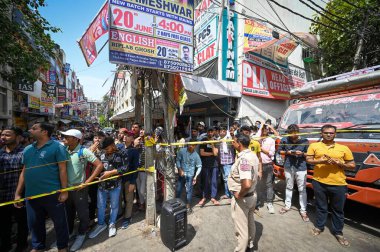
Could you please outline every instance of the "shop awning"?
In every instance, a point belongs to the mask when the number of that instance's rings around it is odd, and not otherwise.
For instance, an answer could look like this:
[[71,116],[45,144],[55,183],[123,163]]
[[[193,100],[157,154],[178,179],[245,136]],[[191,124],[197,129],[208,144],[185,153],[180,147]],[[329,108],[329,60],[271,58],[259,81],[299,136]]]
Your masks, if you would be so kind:
[[186,102],[186,105],[194,104],[218,99],[228,97],[241,98],[241,88],[237,82],[232,82],[201,77],[190,75],[181,74],[181,78],[188,98]]
[[126,109],[122,110],[115,115],[113,115],[110,119],[110,121],[116,121],[126,119],[129,117],[133,116],[134,114],[134,107],[127,107]]

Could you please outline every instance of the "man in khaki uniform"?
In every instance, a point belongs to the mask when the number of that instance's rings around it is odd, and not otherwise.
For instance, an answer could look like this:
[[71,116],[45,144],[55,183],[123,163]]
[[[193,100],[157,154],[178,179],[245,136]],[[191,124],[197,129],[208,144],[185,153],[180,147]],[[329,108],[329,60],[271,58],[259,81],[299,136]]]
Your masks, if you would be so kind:
[[230,175],[228,179],[228,188],[230,189],[233,196],[231,204],[232,218],[235,225],[235,233],[238,243],[234,251],[238,252],[239,251],[244,252],[248,249],[253,250],[253,244],[256,229],[254,219],[254,212],[257,198],[256,193],[256,187],[258,172],[259,161],[256,155],[248,148],[250,143],[250,137],[241,134],[234,137],[234,139],[232,143],[235,149],[239,152],[236,160],[231,169]]

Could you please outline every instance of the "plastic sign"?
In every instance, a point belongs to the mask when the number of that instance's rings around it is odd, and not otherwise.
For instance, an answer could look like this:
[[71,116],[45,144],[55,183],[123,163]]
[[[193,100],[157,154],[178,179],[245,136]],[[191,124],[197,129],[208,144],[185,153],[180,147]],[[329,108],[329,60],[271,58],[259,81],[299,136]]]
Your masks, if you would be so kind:
[[172,1],[166,0],[149,1],[145,0],[110,0],[110,22],[109,45],[109,58],[112,63],[130,65],[179,72],[191,72],[193,69],[193,0],[184,1],[176,0]]

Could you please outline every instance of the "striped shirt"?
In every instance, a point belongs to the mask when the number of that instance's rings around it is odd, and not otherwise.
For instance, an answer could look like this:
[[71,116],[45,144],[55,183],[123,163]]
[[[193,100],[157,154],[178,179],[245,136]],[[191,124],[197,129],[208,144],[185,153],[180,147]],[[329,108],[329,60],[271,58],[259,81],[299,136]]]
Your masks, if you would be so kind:
[[24,148],[20,145],[13,150],[9,153],[5,151],[5,147],[0,150],[0,202],[4,202],[13,200],[15,196],[15,193],[17,186],[20,174],[23,166],[22,161],[23,152]]

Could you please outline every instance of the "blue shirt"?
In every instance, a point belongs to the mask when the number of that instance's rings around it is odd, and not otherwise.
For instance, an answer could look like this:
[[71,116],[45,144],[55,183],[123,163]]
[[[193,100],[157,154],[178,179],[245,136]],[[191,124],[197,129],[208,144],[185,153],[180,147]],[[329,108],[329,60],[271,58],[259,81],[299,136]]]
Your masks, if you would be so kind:
[[[130,146],[127,148],[125,148],[125,150],[127,154],[127,173],[129,172],[136,171],[139,165],[139,160],[140,162],[139,155],[139,149]],[[132,184],[136,184],[137,174],[138,176],[137,172],[130,174],[123,177],[123,181],[129,181],[131,185]]]
[[176,161],[177,168],[181,168],[184,172],[186,177],[193,177],[196,169],[196,175],[197,177],[200,173],[202,168],[202,163],[199,154],[195,151],[191,152],[193,153],[188,152],[187,147],[180,149],[177,154],[177,158]]
[[[278,153],[280,153],[280,151],[296,151],[298,150],[304,152],[302,153],[307,153],[307,151],[309,144],[308,140],[300,137],[296,143],[292,142],[288,137],[283,137],[285,138],[282,138],[278,149]],[[298,171],[303,171],[307,170],[307,167],[306,158],[304,155],[300,156],[290,155],[285,155],[285,159],[284,166],[285,170],[286,168],[290,169],[291,166],[295,167]]]
[[36,143],[29,145],[24,149],[23,156],[23,163],[25,166],[25,196],[28,197],[61,189],[61,184],[60,180],[58,163],[70,160],[65,146],[54,140],[49,140],[45,145],[38,149]]

